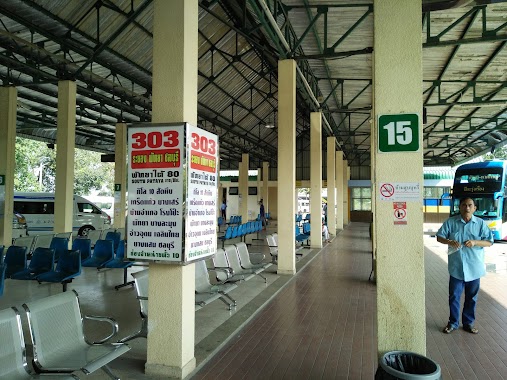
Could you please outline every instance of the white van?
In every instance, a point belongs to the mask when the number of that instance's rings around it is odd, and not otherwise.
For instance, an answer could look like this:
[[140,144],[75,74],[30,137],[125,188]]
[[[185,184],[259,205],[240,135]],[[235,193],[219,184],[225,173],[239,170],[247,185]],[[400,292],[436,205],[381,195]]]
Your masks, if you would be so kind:
[[[55,198],[54,193],[30,193],[14,192],[14,209],[25,217],[29,235],[46,234],[53,233],[54,227],[54,204]],[[105,229],[110,227],[111,221],[110,217],[98,207],[94,204],[81,196],[74,196],[73,221],[73,235],[87,236],[88,231],[98,229]]]

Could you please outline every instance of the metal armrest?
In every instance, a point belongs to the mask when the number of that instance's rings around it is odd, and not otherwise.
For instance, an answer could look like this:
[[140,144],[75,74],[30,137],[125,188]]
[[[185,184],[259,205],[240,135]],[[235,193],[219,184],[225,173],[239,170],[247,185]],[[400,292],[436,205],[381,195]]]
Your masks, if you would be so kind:
[[233,268],[229,267],[214,267],[212,268],[208,268],[207,267],[208,271],[213,271],[217,272],[218,271],[226,273],[227,276],[232,275],[230,276],[234,275],[234,271]]
[[88,343],[95,345],[101,344],[107,341],[113,337],[118,333],[118,324],[115,319],[109,317],[97,316],[83,316],[83,319],[88,320],[92,320],[102,322],[108,322],[111,326],[112,327],[112,331],[110,335],[109,335],[105,338],[98,341],[90,342]]

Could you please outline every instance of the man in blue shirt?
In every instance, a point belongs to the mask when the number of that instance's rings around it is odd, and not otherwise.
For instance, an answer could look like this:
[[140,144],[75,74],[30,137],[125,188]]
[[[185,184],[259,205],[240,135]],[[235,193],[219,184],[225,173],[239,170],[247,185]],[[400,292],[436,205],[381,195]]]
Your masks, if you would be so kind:
[[459,328],[460,299],[464,289],[465,299],[462,314],[463,330],[474,334],[478,334],[478,329],[474,327],[476,306],[480,285],[480,277],[486,275],[484,259],[484,248],[493,245],[493,235],[485,221],[473,215],[476,210],[474,200],[468,197],[460,200],[459,210],[461,214],[448,218],[437,232],[437,241],[448,246],[448,270],[450,275],[449,284],[449,302],[450,314],[448,324],[442,331],[448,334]]

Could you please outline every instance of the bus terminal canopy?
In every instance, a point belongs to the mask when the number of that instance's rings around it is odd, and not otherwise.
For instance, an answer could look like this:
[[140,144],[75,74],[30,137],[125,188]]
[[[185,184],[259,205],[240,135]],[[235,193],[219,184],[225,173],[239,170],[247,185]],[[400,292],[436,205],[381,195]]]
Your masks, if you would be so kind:
[[[231,0],[211,1],[199,0],[199,47],[198,122],[200,127],[219,136],[222,169],[237,169],[242,153],[249,152],[253,169],[263,161],[269,161],[272,168],[277,168],[277,64],[280,59],[293,58],[297,63],[297,147],[300,152],[309,151],[309,113],[321,109],[323,113],[323,139],[333,135],[349,166],[369,166],[371,158],[372,60],[374,2],[336,0],[323,6],[320,0]],[[151,122],[152,57],[154,1],[64,1],[2,0],[0,4],[0,76],[4,85],[15,85],[18,90],[17,135],[54,143],[56,136],[57,102],[57,84],[59,80],[75,80],[77,84],[76,129],[76,146],[109,154],[114,153],[115,123]],[[505,72],[507,27],[505,21],[507,3],[503,1],[469,1],[423,0],[422,40],[424,68],[422,122],[424,164],[429,166],[454,165],[505,144],[507,90]],[[302,166],[303,154],[299,154],[297,166]]]

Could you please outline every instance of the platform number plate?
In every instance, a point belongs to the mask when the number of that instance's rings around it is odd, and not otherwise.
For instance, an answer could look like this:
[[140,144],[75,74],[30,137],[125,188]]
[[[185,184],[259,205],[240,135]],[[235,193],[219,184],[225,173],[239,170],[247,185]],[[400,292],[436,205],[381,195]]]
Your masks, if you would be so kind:
[[418,114],[398,114],[396,115],[380,115],[378,119],[378,144],[380,152],[414,152],[419,150],[419,118]]

